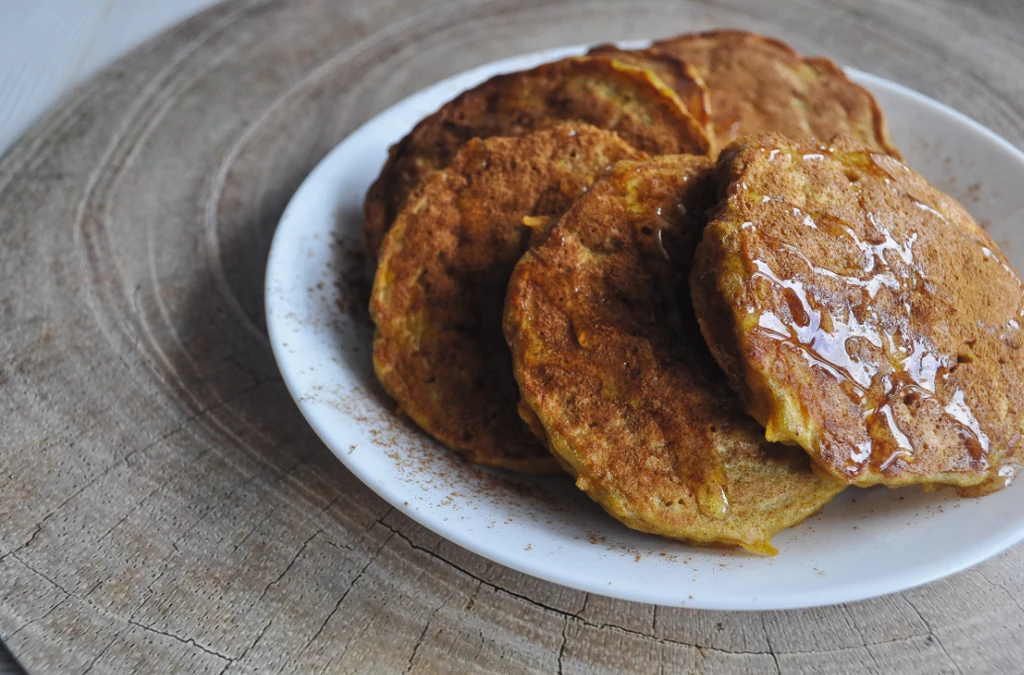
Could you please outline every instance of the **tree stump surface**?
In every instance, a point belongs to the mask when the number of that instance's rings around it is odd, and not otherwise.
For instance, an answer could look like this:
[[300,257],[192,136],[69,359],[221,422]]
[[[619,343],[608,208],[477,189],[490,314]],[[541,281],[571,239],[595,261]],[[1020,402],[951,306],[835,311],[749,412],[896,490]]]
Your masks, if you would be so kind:
[[344,468],[309,429],[285,390],[266,339],[261,282],[272,232],[291,193],[324,154],[367,119],[418,89],[462,70],[503,57],[566,44],[653,37],[720,26],[744,27],[780,37],[798,48],[895,80],[956,107],[1020,146],[1024,143],[1024,5],[1017,0],[801,0],[793,2],[669,0],[459,0],[445,4],[399,0],[372,2],[229,0],[156,38],[74,92],[0,160],[0,637],[31,672],[586,672],[982,673],[1019,672],[1024,659],[1024,545],[950,579],[875,600],[803,611],[734,613],[659,608],[589,595],[519,574],[452,545],[392,509]]

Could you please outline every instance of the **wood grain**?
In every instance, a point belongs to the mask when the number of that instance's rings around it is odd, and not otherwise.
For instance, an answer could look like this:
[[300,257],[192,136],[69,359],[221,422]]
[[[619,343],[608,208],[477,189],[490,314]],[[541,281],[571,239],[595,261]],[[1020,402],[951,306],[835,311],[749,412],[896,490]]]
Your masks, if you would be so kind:
[[230,0],[151,42],[82,87],[0,161],[0,598],[0,635],[31,672],[597,672],[666,670],[688,672],[1016,672],[1024,661],[1024,546],[954,577],[905,593],[849,605],[794,612],[724,613],[642,606],[588,595],[520,575],[453,546],[394,511],[342,467],[312,434],[286,393],[269,350],[262,313],[262,273],[276,220],[295,187],[323,155],[355,127],[395,101],[445,76],[500,57],[568,43],[650,37],[722,25],[749,27],[903,83],[951,104],[1020,145],[1024,142],[1024,56],[1018,45],[1024,6],[1014,0],[794,1],[573,0],[556,4],[507,0],[460,0],[450,3]]

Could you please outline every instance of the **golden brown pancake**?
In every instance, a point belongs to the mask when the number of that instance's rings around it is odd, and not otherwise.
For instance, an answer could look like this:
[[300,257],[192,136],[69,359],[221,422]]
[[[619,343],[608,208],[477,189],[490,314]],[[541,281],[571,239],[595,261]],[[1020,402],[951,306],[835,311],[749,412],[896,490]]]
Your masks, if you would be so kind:
[[767,428],[767,439],[801,445],[825,473],[855,485],[953,484],[980,493],[1002,488],[1021,464],[1024,423],[1024,338],[1020,330],[1024,301],[1020,280],[992,240],[956,201],[928,185],[924,179],[895,159],[851,140],[837,139],[828,145],[791,141],[775,134],[743,140],[725,150],[719,160],[719,176],[727,195],[697,251],[692,279],[694,307],[711,350],[740,394],[749,412]]
[[497,76],[459,96],[419,123],[407,136],[390,149],[389,157],[376,182],[369,189],[364,206],[364,233],[370,254],[376,256],[383,237],[411,190],[431,171],[444,168],[461,145],[473,137],[518,136],[566,121],[580,122],[615,131],[636,149],[655,154],[687,152],[705,155],[710,149],[710,138],[703,126],[688,113],[684,104],[674,92],[648,70],[596,57],[579,57],[552,62],[530,70]]
[[783,42],[745,31],[720,30],[703,33],[684,35],[655,42],[650,51],[667,54],[685,61],[700,74],[708,90],[717,149],[721,149],[738,136],[768,132],[777,132],[796,139],[816,139],[826,141],[838,134],[845,134],[896,157],[901,156],[890,140],[884,117],[876,101],[868,91],[850,81],[839,67],[829,59],[803,57]]
[[704,345],[690,307],[687,284],[690,261],[704,222],[704,210],[716,201],[711,160],[696,156],[665,156],[642,162],[620,162],[561,218],[541,244],[530,250],[515,268],[507,295],[504,326],[521,395],[524,415],[543,427],[550,449],[577,480],[577,485],[613,516],[634,529],[698,543],[739,545],[756,552],[775,554],[770,537],[818,512],[843,486],[814,474],[807,457],[799,450],[765,442],[759,427],[742,410]]
[[557,471],[557,463],[516,415],[517,393],[501,325],[503,303],[509,275],[527,244],[531,230],[522,223],[528,214],[536,224],[561,213],[618,159],[643,157],[614,133],[581,124],[566,124],[518,138],[473,139],[463,146],[446,169],[430,174],[412,194],[384,240],[369,307],[377,329],[374,341],[374,366],[381,382],[407,415],[436,439],[473,462],[531,473]]
[[705,130],[709,138],[714,138],[707,90],[699,73],[691,66],[681,59],[665,52],[656,52],[652,50],[624,50],[612,44],[602,44],[589,49],[588,55],[610,58],[618,62],[650,70],[678,95],[689,112]]

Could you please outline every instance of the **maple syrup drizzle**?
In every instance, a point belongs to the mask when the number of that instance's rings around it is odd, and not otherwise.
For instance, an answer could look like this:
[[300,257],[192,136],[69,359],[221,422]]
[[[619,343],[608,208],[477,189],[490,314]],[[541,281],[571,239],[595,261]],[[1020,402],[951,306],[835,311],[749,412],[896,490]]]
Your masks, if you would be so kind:
[[[862,290],[860,305],[848,301],[842,316],[828,310],[797,276],[783,280],[763,259],[753,259],[754,276],[778,288],[789,309],[789,320],[772,311],[761,310],[757,325],[766,335],[798,351],[812,369],[819,368],[834,377],[853,402],[860,404],[870,440],[859,443],[849,454],[847,472],[856,475],[867,465],[883,472],[898,460],[913,462],[917,449],[898,423],[891,404],[900,398],[933,399],[940,405],[945,416],[958,425],[973,460],[983,468],[988,466],[987,457],[991,444],[958,388],[947,398],[937,392],[937,380],[946,381],[957,357],[939,354],[923,335],[907,340],[910,303],[904,299],[908,317],[898,317],[895,331],[884,331],[881,318],[870,303],[884,287],[897,294],[915,289],[924,272],[914,262],[913,248],[918,238],[917,233],[900,242],[869,209],[864,216],[877,244],[860,238],[848,224],[839,222],[837,236],[848,236],[863,255],[863,278],[841,274],[813,264],[803,252],[789,244],[782,248],[807,267],[807,278],[824,277],[842,286]],[[887,357],[881,362],[856,357],[855,340],[862,340]],[[807,228],[820,229],[813,216],[792,205],[792,212]],[[913,200],[917,208],[945,221],[945,216],[926,204]],[[876,166],[892,176],[890,168],[873,157]],[[744,222],[743,230],[757,227]],[[1003,478],[1012,479],[1012,469]]]

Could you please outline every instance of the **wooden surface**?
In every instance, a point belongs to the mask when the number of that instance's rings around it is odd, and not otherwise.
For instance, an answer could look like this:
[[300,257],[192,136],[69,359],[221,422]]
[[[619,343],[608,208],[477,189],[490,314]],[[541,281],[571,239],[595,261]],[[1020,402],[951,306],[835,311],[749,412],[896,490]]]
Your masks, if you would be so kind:
[[295,187],[326,151],[362,122],[404,96],[442,77],[493,59],[567,43],[657,36],[720,25],[748,27],[782,37],[798,47],[902,82],[957,107],[1019,145],[1024,144],[1024,6],[1018,0],[728,1],[585,0],[555,3],[467,0],[441,5],[399,0],[365,3],[324,0],[228,1],[149,43],[85,86],[30,132],[0,163],[0,636],[31,672],[463,672],[596,672],[605,671],[1018,673],[1024,660],[1024,546],[950,579],[900,594],[845,606],[793,612],[727,613],[661,609],[591,596],[521,575],[450,545],[392,510],[339,464],[309,430],[285,391],[267,345],[261,308],[263,267],[276,220]]

